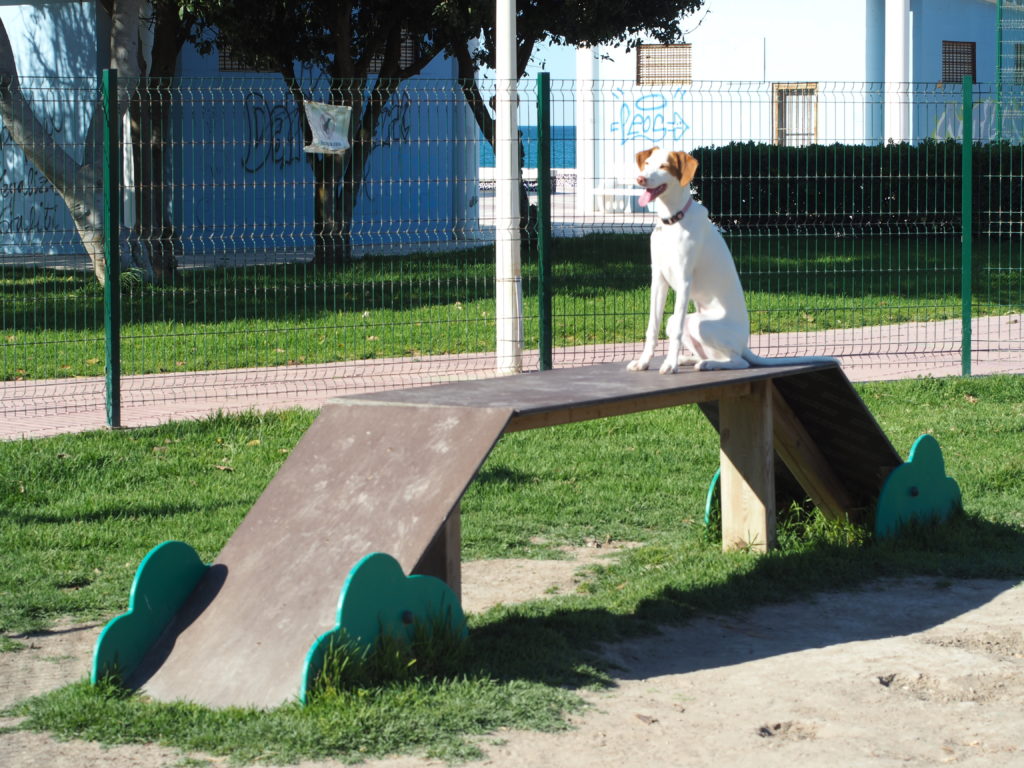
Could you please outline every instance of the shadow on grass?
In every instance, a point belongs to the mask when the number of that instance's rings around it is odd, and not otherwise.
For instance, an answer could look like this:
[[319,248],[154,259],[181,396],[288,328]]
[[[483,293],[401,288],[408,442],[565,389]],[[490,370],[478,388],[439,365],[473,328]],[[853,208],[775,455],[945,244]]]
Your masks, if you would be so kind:
[[[100,507],[89,512],[75,512],[73,522],[78,524],[95,523],[107,523],[118,520],[174,518],[181,515],[195,513],[195,504],[183,504],[181,505],[156,505],[148,507],[133,505],[129,508],[111,505]],[[65,525],[71,522],[67,514],[56,513],[20,511],[8,511],[7,516],[10,521],[18,525]]]
[[[474,301],[494,301],[494,255],[490,247],[462,251],[371,257],[326,268],[303,263],[183,270],[165,285],[128,285],[122,297],[122,318],[127,327],[150,323],[219,324],[260,318],[271,322],[328,322],[339,313],[407,311]],[[832,299],[897,296],[940,300],[958,291],[960,235],[915,236],[865,235],[855,228],[839,235],[783,236],[768,229],[740,237],[727,236],[746,291],[773,293],[793,291]],[[103,330],[103,291],[88,273],[65,273],[29,267],[11,267],[0,287],[0,301],[6,308],[1,326],[11,332],[63,331],[67,328],[99,332]],[[608,233],[554,240],[553,289],[555,296],[596,299],[618,292],[645,291],[650,281],[648,235]],[[1020,303],[1019,255],[981,238],[976,249],[974,291],[999,303]],[[532,253],[523,259],[524,292],[532,294],[538,266]],[[987,264],[1006,265],[995,272],[986,269]]]
[[[1024,533],[1016,527],[966,518],[895,541],[859,548],[821,546],[758,557],[744,553],[722,554],[713,546],[694,541],[630,550],[620,563],[596,570],[590,597],[576,596],[496,608],[476,619],[460,674],[343,692],[302,708],[292,703],[267,712],[234,709],[212,710],[184,703],[160,704],[113,689],[80,683],[31,699],[16,708],[26,719],[19,727],[110,743],[153,742],[222,755],[243,763],[339,757],[352,760],[410,751],[451,761],[478,758],[483,754],[466,736],[510,727],[554,731],[565,727],[564,715],[583,706],[574,689],[614,685],[614,676],[629,679],[726,666],[824,646],[927,630],[988,602],[1024,577]],[[704,614],[742,614],[749,621],[754,607],[815,596],[834,610],[816,612],[813,605],[772,620],[785,632],[735,631],[716,621],[686,622]],[[879,577],[923,577],[901,586],[910,609],[898,613],[874,603],[870,583]],[[619,654],[613,643],[630,638],[644,643]],[[633,599],[623,599],[619,585],[636,585]],[[962,588],[953,579],[987,579]],[[860,607],[855,612],[843,610],[853,600]],[[660,627],[667,636],[653,636]]]
[[[611,684],[609,668],[622,678],[632,674],[601,647],[680,625],[700,616],[749,616],[753,609],[774,604],[800,624],[778,633],[713,632],[705,636],[687,634],[690,643],[638,661],[644,677],[731,665],[836,644],[870,640],[924,631],[981,606],[1024,579],[1024,532],[1018,527],[964,517],[943,526],[916,531],[899,539],[860,547],[820,546],[800,552],[756,556],[740,554],[720,556],[748,561],[749,568],[736,569],[711,584],[666,583],[656,587],[625,610],[573,606],[580,598],[493,609],[471,633],[471,666],[475,672],[501,679],[523,679],[561,687],[580,687]],[[597,593],[617,589],[644,570],[643,550],[637,550],[598,575]],[[878,579],[913,579],[932,578],[932,585],[912,583],[901,588],[908,593],[898,610],[870,584]],[[846,613],[814,609],[815,603],[830,606],[838,601],[850,607]],[[952,591],[942,589],[961,579],[979,580],[969,588]],[[803,601],[807,607],[791,612],[782,604]]]

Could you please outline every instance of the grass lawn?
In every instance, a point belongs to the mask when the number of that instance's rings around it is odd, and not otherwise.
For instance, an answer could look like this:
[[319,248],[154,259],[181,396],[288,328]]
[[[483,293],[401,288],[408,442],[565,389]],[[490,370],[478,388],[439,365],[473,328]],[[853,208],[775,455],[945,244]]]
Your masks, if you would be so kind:
[[[328,270],[304,264],[182,271],[174,284],[154,288],[129,279],[123,284],[122,371],[125,375],[493,351],[494,339],[493,248],[365,259]],[[747,295],[753,333],[808,331],[959,317],[960,311],[960,241],[956,236],[729,236]],[[0,380],[102,375],[104,367],[102,290],[88,274],[0,266]],[[605,234],[555,241],[553,248],[553,345],[595,344],[642,340],[646,323],[650,274],[647,236]],[[1010,242],[977,239],[973,282],[977,313],[999,314],[1024,308],[1023,258]],[[536,256],[523,254],[525,346],[537,347]]]
[[[458,761],[479,754],[467,737],[504,727],[565,729],[565,713],[581,708],[578,690],[610,681],[595,652],[597,643],[649,631],[659,622],[682,622],[701,613],[729,612],[825,590],[853,589],[874,578],[929,574],[953,579],[975,577],[1024,578],[1024,482],[1019,473],[1020,442],[1024,433],[1024,376],[875,383],[857,388],[903,456],[918,435],[931,430],[943,446],[948,472],[961,484],[966,513],[944,526],[888,542],[866,542],[820,522],[781,527],[781,549],[760,557],[746,552],[723,553],[703,527],[704,493],[717,464],[717,435],[692,406],[508,435],[502,438],[462,502],[465,558],[558,556],[553,547],[592,538],[640,542],[619,560],[591,569],[577,592],[473,614],[460,672],[364,685],[326,694],[305,709],[290,704],[269,712],[238,710],[210,711],[193,705],[152,703],[112,688],[79,683],[21,704],[15,710],[28,717],[20,727],[112,743],[157,742],[249,762],[296,760],[332,756],[348,760],[407,751]],[[116,433],[101,432],[0,444],[0,622],[5,652],[18,653],[12,633],[50,627],[60,616],[103,620],[124,610],[134,569],[151,546],[170,538],[187,540],[208,560],[213,558],[315,415],[293,410],[282,414],[221,417]]]

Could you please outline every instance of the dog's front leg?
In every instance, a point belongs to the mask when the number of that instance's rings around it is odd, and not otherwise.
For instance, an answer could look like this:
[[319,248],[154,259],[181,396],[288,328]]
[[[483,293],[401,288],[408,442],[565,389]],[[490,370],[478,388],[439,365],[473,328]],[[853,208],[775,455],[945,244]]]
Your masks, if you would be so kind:
[[674,311],[668,322],[666,330],[668,338],[668,348],[666,357],[659,370],[660,374],[673,374],[679,372],[679,363],[682,346],[685,323],[689,300],[689,283],[684,278],[677,287],[675,298]]
[[650,311],[644,346],[639,358],[629,363],[626,368],[631,371],[642,371],[647,370],[654,355],[663,316],[665,302],[669,287],[668,283],[660,273],[653,273],[650,294]]

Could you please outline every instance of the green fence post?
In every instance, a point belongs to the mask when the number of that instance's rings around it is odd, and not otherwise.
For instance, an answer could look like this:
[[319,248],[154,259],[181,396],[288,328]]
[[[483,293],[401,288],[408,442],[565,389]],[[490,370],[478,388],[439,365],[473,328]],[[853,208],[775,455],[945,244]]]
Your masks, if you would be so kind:
[[551,228],[551,172],[550,81],[549,72],[539,72],[537,76],[537,110],[538,132],[537,176],[538,201],[537,205],[538,225],[538,270],[539,370],[550,370],[552,366],[552,330],[550,282],[551,278],[551,254],[550,250]]
[[973,88],[972,79],[969,75],[964,77],[962,82],[963,98],[962,163],[961,185],[962,189],[962,246],[961,250],[962,270],[962,285],[961,289],[962,307],[962,338],[961,367],[963,376],[971,376],[972,334],[971,330],[972,310],[972,226],[973,209],[972,186],[973,169],[972,156],[973,134]]
[[112,428],[120,427],[121,414],[120,379],[120,266],[119,244],[121,185],[120,170],[122,161],[117,98],[117,70],[105,69],[102,74],[102,95],[104,115],[103,171],[104,221],[103,228],[105,269],[104,300],[106,399],[107,425]]

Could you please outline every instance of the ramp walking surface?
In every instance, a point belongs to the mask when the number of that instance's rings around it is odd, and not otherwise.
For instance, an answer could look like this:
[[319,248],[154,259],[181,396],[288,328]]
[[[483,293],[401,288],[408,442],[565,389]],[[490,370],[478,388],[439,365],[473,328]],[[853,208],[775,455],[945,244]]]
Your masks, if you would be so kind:
[[509,410],[405,407],[399,417],[389,405],[327,405],[235,532],[176,618],[127,682],[160,700],[189,700],[213,707],[234,706],[273,707],[298,697],[306,654],[318,636],[333,628],[341,589],[351,568],[366,554],[379,550],[393,555],[407,573],[415,568],[501,433],[509,417]]

